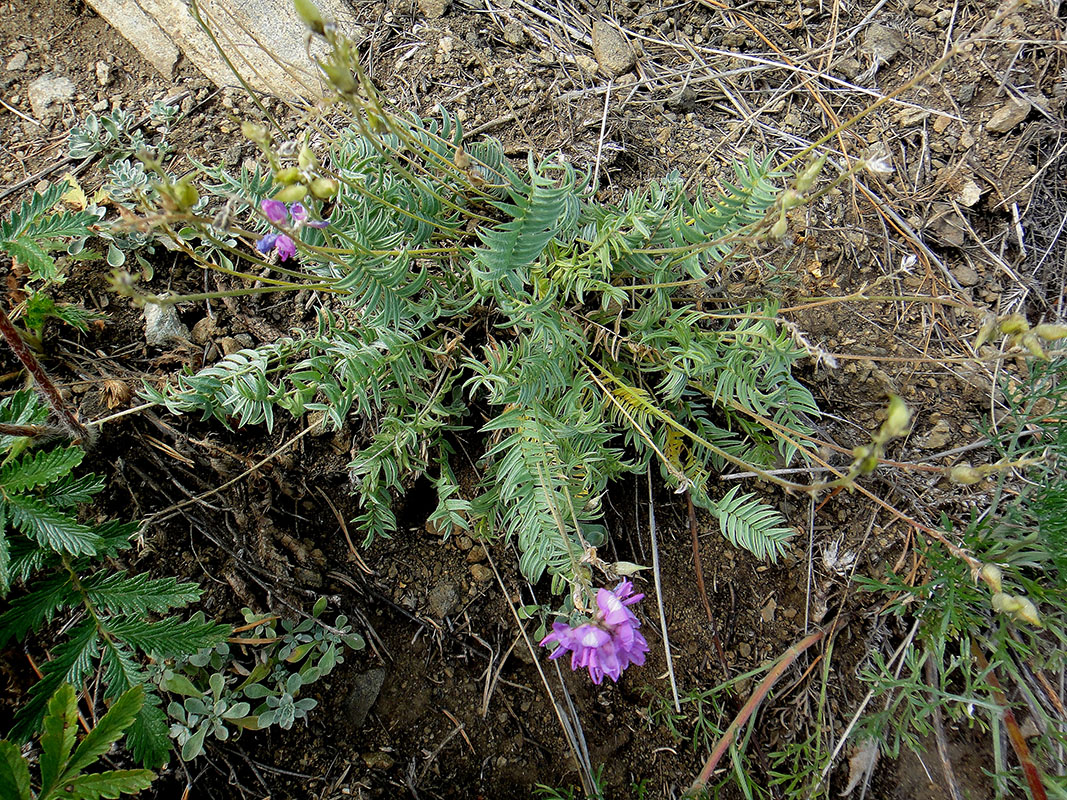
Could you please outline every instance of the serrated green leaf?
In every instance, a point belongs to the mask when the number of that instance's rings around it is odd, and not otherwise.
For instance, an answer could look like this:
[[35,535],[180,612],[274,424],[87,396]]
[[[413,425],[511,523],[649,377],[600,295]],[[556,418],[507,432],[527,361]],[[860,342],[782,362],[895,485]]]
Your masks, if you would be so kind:
[[42,545],[52,550],[73,555],[95,555],[98,538],[92,529],[77,522],[69,516],[55,509],[40,499],[25,495],[8,495],[6,499],[13,524],[29,536],[33,537]]
[[82,771],[110,749],[111,745],[121,737],[126,729],[130,727],[143,704],[144,698],[144,687],[136,686],[127,691],[113,703],[111,707],[80,742],[67,763],[60,782],[71,781]]
[[9,461],[0,468],[0,488],[5,494],[22,492],[51,483],[68,474],[81,463],[84,457],[84,451],[76,447],[58,447],[51,450],[27,453],[17,460]]
[[136,770],[117,770],[94,774],[80,776],[61,791],[58,790],[43,800],[61,800],[66,797],[72,800],[112,800],[126,794],[136,794],[150,786],[156,777],[150,770],[138,769]]
[[130,576],[124,571],[111,574],[100,572],[82,580],[82,586],[87,598],[96,606],[114,615],[143,615],[149,612],[161,613],[175,607],[180,607],[199,599],[202,590],[194,583],[179,583],[174,577],[153,579],[146,573]]
[[43,731],[40,739],[41,755],[40,759],[41,795],[47,796],[56,785],[63,774],[65,765],[75,744],[78,711],[75,690],[70,684],[63,684],[48,702],[48,709],[43,722]]
[[28,764],[21,754],[18,747],[7,741],[0,741],[0,797],[15,800],[32,800],[29,768]]
[[150,768],[158,768],[167,763],[173,746],[168,734],[168,724],[167,717],[160,705],[160,699],[153,691],[147,690],[145,698],[145,702],[133,723],[127,731],[125,743],[139,763]]
[[9,609],[0,616],[0,648],[13,639],[21,640],[28,631],[37,629],[47,622],[52,620],[57,612],[76,601],[75,594],[68,575],[59,574],[35,581],[32,592],[12,601]]
[[31,239],[23,238],[14,240],[0,240],[0,250],[4,250],[30,271],[31,275],[36,278],[53,282],[58,276],[58,272],[54,259],[39,245]]
[[230,626],[192,619],[186,620],[170,617],[151,622],[129,617],[125,617],[106,621],[103,627],[113,636],[146,653],[166,653],[170,655],[191,655],[204,648],[212,647],[230,635]]

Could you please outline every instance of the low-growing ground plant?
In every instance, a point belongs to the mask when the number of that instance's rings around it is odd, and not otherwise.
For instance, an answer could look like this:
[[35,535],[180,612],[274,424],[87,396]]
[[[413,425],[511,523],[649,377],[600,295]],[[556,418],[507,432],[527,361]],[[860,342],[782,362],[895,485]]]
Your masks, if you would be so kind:
[[[875,652],[861,674],[873,693],[868,710],[857,729],[856,738],[876,741],[883,752],[894,758],[904,746],[925,753],[949,723],[990,732],[993,758],[988,771],[1000,796],[1064,796],[1067,787],[1062,771],[1067,735],[1055,687],[1065,666],[1067,647],[1067,540],[1062,512],[1067,504],[1067,430],[1062,421],[1067,409],[1067,361],[1061,353],[1049,357],[1039,345],[1067,333],[1061,326],[1038,326],[1032,350],[1037,351],[1021,378],[1005,377],[1001,387],[1007,412],[983,426],[990,456],[986,464],[958,463],[949,470],[949,477],[988,498],[958,530],[960,544],[983,563],[980,576],[936,542],[921,547],[926,565],[925,579],[910,582],[892,574],[883,579],[859,579],[867,589],[887,594],[891,599],[885,613],[917,619],[919,626],[895,660]],[[1030,327],[1015,317],[996,326],[1018,341]],[[1024,720],[1038,734],[1029,738],[1020,735]],[[946,529],[956,527],[946,518]]]
[[152,680],[160,689],[184,699],[172,701],[166,708],[170,723],[170,736],[176,740],[183,760],[190,761],[202,753],[207,735],[223,742],[244,730],[259,730],[273,726],[288,730],[318,705],[316,699],[300,696],[304,688],[324,677],[344,661],[344,649],[361,650],[365,644],[362,637],[352,631],[344,614],[337,616],[331,625],[321,618],[328,601],[320,597],[309,616],[299,623],[254,613],[244,608],[245,623],[238,630],[251,645],[241,645],[224,641],[186,657],[157,658]]
[[[0,647],[35,633],[58,621],[65,629],[61,641],[52,648],[52,658],[41,666],[42,677],[17,712],[12,736],[24,740],[40,727],[48,701],[63,683],[79,685],[92,675],[100,675],[106,698],[115,698],[134,687],[149,688],[127,734],[127,744],[142,763],[155,767],[165,763],[170,747],[160,698],[148,684],[143,658],[149,654],[190,655],[225,640],[231,627],[206,620],[198,612],[185,620],[172,612],[200,599],[199,586],[171,579],[111,570],[104,561],[127,549],[138,524],[117,522],[87,524],[78,520],[78,509],[104,489],[103,480],[94,474],[74,475],[85,454],[81,447],[60,444],[32,449],[30,440],[16,435],[0,435],[0,518],[4,523],[0,538],[0,598],[8,598],[7,610],[0,614]],[[23,391],[0,400],[0,422],[20,427],[46,423],[48,411],[31,392]]]
[[[233,173],[212,164],[180,179],[159,174],[137,208],[139,219],[110,226],[166,239],[202,266],[257,282],[227,294],[257,294],[313,288],[323,296],[316,327],[229,355],[211,366],[145,387],[145,397],[175,413],[194,413],[230,426],[275,425],[278,415],[318,414],[324,426],[337,430],[355,415],[362,421],[362,443],[348,470],[363,512],[354,521],[366,545],[397,530],[396,501],[421,476],[431,480],[439,499],[430,521],[440,529],[516,541],[523,575],[533,583],[548,574],[557,593],[567,590],[562,613],[589,617],[597,585],[623,574],[597,554],[605,539],[602,500],[614,479],[652,469],[718,519],[724,536],[762,558],[777,559],[792,532],[779,512],[751,491],[718,489],[712,476],[727,463],[760,473],[797,458],[799,439],[819,413],[811,394],[793,375],[793,365],[809,353],[778,320],[772,298],[702,307],[690,289],[723,276],[734,256],[785,234],[787,213],[813,191],[822,160],[794,175],[775,169],[773,153],[738,163],[724,193],[695,190],[677,173],[610,203],[597,198],[589,176],[555,154],[513,166],[493,139],[469,140],[447,109],[430,121],[387,109],[361,71],[354,44],[307,9],[310,28],[331,48],[321,65],[346,124],[309,122],[304,136],[282,140],[270,119],[245,123],[244,132],[262,151],[266,168]],[[460,432],[477,443],[477,481],[464,489],[454,457]],[[213,295],[160,296],[139,287],[132,275],[116,273],[115,287],[140,302],[169,304]],[[617,645],[629,628],[612,634]]]

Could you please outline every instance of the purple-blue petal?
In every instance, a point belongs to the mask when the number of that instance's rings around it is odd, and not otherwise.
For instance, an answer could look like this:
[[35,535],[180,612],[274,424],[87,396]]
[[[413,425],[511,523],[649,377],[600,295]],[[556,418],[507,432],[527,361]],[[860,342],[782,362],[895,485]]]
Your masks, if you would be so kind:
[[272,251],[279,236],[277,233],[270,233],[257,240],[255,247],[261,253],[266,254]]
[[263,199],[260,204],[261,209],[269,221],[277,225],[285,223],[288,218],[288,212],[285,203],[277,200],[269,199]]
[[282,234],[278,236],[276,243],[276,251],[281,261],[285,261],[295,256],[296,252],[296,248],[292,239],[286,235]]
[[297,202],[298,203],[292,203],[289,207],[289,214],[294,222],[299,223],[306,221],[308,215],[306,209],[302,204]]

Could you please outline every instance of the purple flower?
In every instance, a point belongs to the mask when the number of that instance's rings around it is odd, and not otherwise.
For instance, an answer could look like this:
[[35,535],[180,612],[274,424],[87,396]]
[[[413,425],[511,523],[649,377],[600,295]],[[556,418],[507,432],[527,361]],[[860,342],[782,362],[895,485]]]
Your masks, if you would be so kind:
[[[260,207],[263,213],[273,225],[290,225],[297,231],[305,225],[316,228],[324,228],[329,224],[325,221],[309,221],[307,209],[299,203],[286,204],[277,200],[265,199],[260,201]],[[294,240],[286,234],[274,232],[265,235],[256,241],[256,250],[265,255],[275,251],[282,262],[296,256],[296,248]]]
[[296,249],[295,244],[289,236],[282,234],[278,236],[275,246],[275,249],[281,261],[285,261],[296,256]]
[[256,242],[256,249],[261,253],[265,255],[273,252],[277,253],[281,261],[285,261],[295,256],[296,252],[295,244],[291,238],[285,234],[273,233],[265,235]]
[[552,632],[542,640],[541,645],[546,646],[553,641],[559,644],[549,657],[555,659],[568,651],[572,652],[571,666],[573,670],[587,668],[594,683],[600,684],[605,675],[616,681],[630,664],[642,665],[649,648],[645,638],[637,631],[640,622],[628,607],[641,600],[644,594],[633,594],[633,584],[624,580],[613,590],[599,588],[596,598],[598,609],[592,620],[574,627],[562,622],[554,623]]
[[285,204],[281,201],[269,199],[263,199],[260,204],[261,209],[268,220],[277,225],[283,224],[287,221],[289,214]]

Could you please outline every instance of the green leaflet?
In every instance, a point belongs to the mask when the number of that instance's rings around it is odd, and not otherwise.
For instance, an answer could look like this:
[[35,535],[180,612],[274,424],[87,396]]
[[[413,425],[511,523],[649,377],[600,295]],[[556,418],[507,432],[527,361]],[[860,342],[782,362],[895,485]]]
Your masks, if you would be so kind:
[[40,800],[117,798],[124,794],[135,794],[151,785],[155,775],[147,770],[113,770],[86,774],[84,770],[95,764],[133,723],[144,701],[144,689],[138,685],[120,696],[81,741],[77,742],[78,709],[76,696],[72,685],[63,684],[48,701],[48,710],[43,722],[39,758],[40,781],[37,793],[32,789],[29,765],[12,741],[0,741],[0,796],[14,800]]

